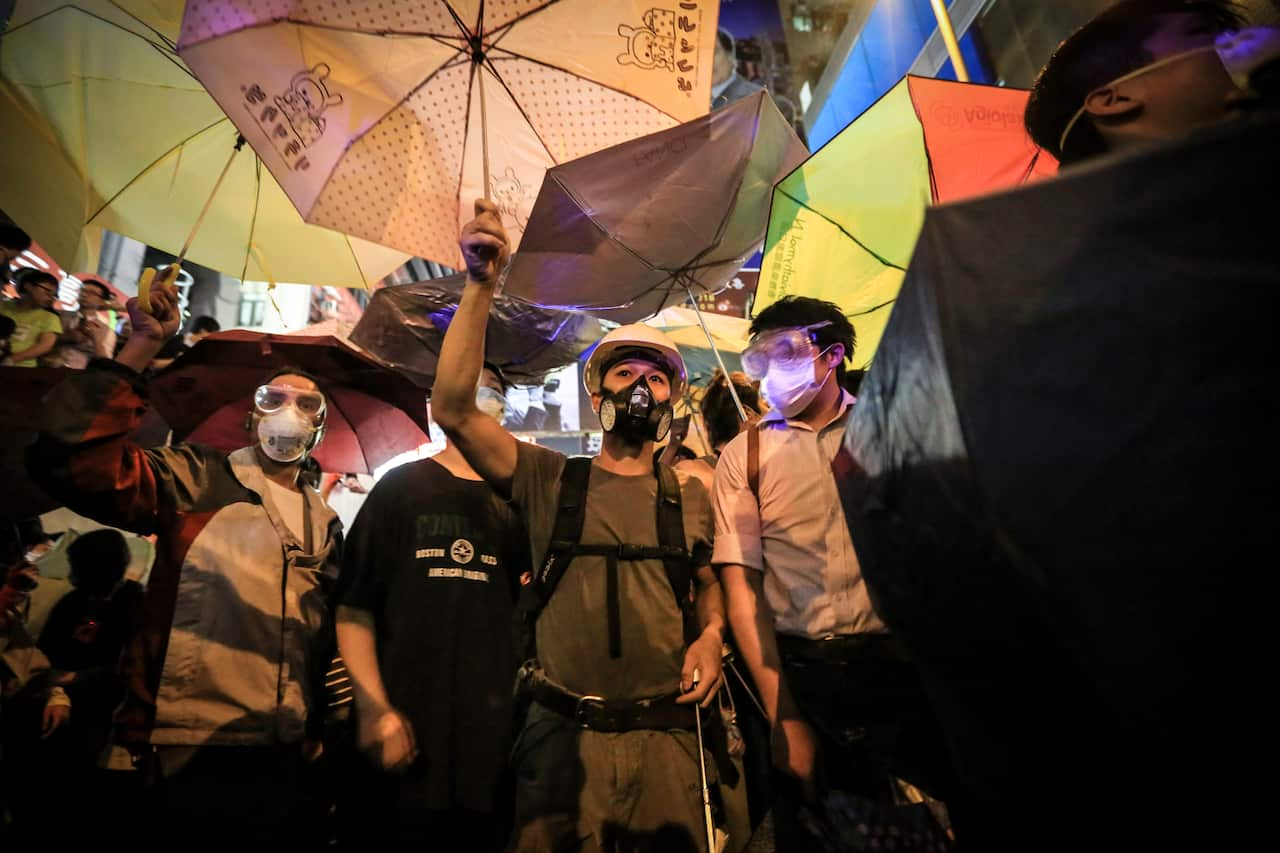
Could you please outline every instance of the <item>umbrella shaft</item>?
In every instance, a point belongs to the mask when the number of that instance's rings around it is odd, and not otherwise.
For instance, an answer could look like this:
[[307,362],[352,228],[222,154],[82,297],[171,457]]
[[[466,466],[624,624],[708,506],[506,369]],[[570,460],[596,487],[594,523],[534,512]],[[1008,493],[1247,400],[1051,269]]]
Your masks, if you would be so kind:
[[695,716],[697,748],[698,754],[701,785],[701,791],[708,848],[708,853],[715,853],[714,819],[711,807],[709,787],[706,772],[706,765],[700,709],[695,705],[694,710]]
[[712,335],[694,296],[691,288],[686,281],[686,290],[690,304],[693,308],[710,347],[722,372],[724,373],[727,387],[734,402],[740,418],[744,422],[748,420],[745,410],[729,372],[718,349],[715,345]]
[[960,51],[956,35],[944,0],[931,0],[931,5],[937,21],[939,32],[953,65],[957,80],[961,82],[969,82],[969,77],[963,57]]
[[199,230],[235,158],[244,142],[244,137],[239,137],[237,143],[222,170],[214,186],[177,257],[176,264],[181,265]]

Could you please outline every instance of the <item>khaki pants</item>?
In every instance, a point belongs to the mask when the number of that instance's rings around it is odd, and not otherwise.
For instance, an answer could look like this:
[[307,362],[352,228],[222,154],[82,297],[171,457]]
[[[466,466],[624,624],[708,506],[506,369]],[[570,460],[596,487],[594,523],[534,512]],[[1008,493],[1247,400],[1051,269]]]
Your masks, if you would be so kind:
[[[581,729],[568,720],[535,704],[512,753],[516,779],[515,851],[661,851],[667,853],[706,853],[705,830],[695,735],[691,732],[639,731],[620,733],[602,733]],[[708,755],[707,768],[710,785],[715,786],[715,767]]]

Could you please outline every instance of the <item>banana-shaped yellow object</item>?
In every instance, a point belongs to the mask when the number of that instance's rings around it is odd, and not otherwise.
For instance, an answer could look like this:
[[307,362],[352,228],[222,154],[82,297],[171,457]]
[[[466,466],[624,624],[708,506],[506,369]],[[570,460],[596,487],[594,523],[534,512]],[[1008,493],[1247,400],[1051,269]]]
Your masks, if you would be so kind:
[[158,272],[153,266],[144,270],[138,284],[138,300],[139,306],[146,314],[153,314],[153,308],[150,296],[153,287],[170,285],[176,278],[179,268],[178,264],[172,264]]

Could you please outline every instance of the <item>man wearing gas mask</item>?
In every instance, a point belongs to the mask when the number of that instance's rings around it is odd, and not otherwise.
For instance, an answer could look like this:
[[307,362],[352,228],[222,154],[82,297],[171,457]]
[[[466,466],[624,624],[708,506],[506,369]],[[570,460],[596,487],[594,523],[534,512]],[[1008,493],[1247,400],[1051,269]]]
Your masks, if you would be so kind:
[[140,618],[121,658],[128,696],[115,715],[107,766],[146,783],[142,804],[158,838],[174,838],[196,826],[208,843],[298,839],[298,825],[289,819],[304,813],[304,749],[318,732],[324,674],[334,649],[326,596],[337,574],[341,524],[302,475],[304,464],[323,435],[327,401],[313,378],[294,370],[279,370],[258,388],[246,420],[250,445],[229,454],[189,443],[144,450],[128,438],[146,410],[144,370],[181,323],[176,295],[165,287],[152,291],[153,314],[144,313],[133,298],[127,305],[134,332],[114,361],[96,359],[86,371],[59,384],[45,401],[41,431],[28,459],[33,478],[70,508],[104,524],[159,538]]
[[892,803],[894,776],[903,777],[939,796],[948,774],[945,751],[913,668],[896,646],[872,604],[840,505],[831,465],[840,447],[855,398],[843,388],[845,365],[855,346],[854,330],[837,305],[811,298],[790,296],[760,311],[751,326],[752,339],[742,356],[743,369],[760,387],[773,409],[726,444],[714,474],[716,536],[713,562],[723,579],[735,641],[758,686],[771,724],[773,763],[795,783],[783,787],[783,805],[776,810],[779,849],[809,849],[818,841],[800,836],[794,817],[805,802],[814,805],[835,789]]
[[467,285],[442,347],[433,400],[434,416],[474,469],[521,511],[527,525],[534,573],[522,592],[521,610],[533,641],[530,660],[521,670],[521,693],[531,706],[513,752],[517,785],[514,847],[518,850],[579,849],[703,850],[707,844],[693,708],[709,705],[721,683],[720,662],[724,621],[720,588],[709,566],[711,527],[709,500],[701,483],[653,464],[653,448],[671,426],[671,406],[686,382],[685,366],[673,344],[657,330],[641,326],[619,327],[601,341],[585,368],[584,381],[605,432],[599,456],[573,461],[553,451],[517,441],[476,408],[474,392],[483,356],[486,324],[496,285],[508,259],[508,243],[495,205],[477,200],[475,219],[463,228],[460,243],[469,273]]
[[[370,493],[345,541],[343,567],[336,596],[338,644],[354,686],[358,745],[379,772],[357,775],[342,827],[356,845],[428,844],[439,837],[468,838],[468,850],[501,850],[507,838],[509,794],[505,770],[513,733],[513,681],[519,664],[512,628],[520,579],[529,569],[528,545],[523,526],[513,509],[475,472],[453,442],[448,442],[442,453],[389,471]],[[475,395],[475,408],[498,424],[504,418],[506,381],[497,367],[486,362]]]

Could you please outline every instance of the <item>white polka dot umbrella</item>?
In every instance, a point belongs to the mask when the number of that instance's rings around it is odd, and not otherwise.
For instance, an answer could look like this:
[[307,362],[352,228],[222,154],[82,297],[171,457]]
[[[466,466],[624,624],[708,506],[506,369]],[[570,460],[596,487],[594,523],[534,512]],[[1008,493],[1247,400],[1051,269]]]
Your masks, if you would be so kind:
[[306,220],[458,267],[457,233],[472,214],[472,199],[485,196],[498,203],[511,239],[518,243],[546,168],[707,113],[718,4],[709,0],[455,0],[188,0],[178,50],[260,157]]

